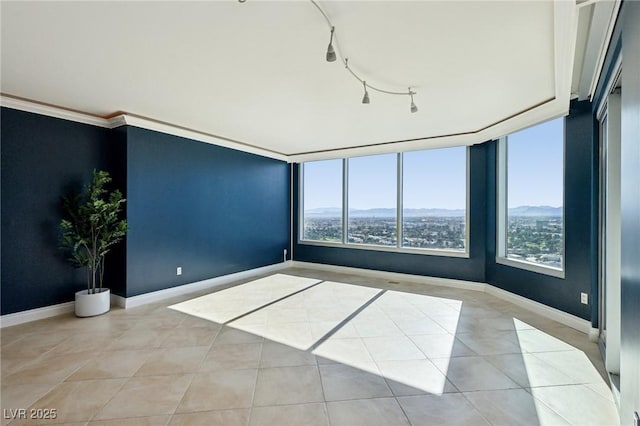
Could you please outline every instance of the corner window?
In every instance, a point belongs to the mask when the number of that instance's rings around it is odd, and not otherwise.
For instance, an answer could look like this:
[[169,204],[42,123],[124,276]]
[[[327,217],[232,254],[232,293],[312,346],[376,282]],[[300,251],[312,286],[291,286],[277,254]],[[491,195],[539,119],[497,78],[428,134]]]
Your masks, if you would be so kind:
[[534,126],[504,137],[499,141],[498,156],[498,253],[497,262],[559,277],[564,277],[564,118],[559,118]]

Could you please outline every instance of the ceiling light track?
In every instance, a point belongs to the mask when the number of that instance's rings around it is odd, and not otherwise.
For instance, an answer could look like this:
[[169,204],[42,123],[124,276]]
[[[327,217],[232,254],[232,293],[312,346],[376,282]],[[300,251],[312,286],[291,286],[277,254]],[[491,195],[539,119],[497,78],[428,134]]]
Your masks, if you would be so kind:
[[415,104],[413,96],[418,93],[409,88],[406,92],[393,91],[385,90],[369,84],[354,71],[349,65],[349,58],[341,56],[338,47],[337,38],[335,34],[335,27],[328,16],[315,0],[309,0],[323,16],[329,27],[331,32],[330,39],[326,55],[326,60],[329,62],[334,62],[338,56],[345,67],[355,79],[357,79],[364,87],[364,96],[362,100],[362,104],[369,104],[370,102],[369,94],[367,88],[371,89],[377,92],[389,95],[409,96],[411,100],[410,110],[413,114],[419,110]]
[[[409,96],[411,101],[410,106],[411,113],[416,113],[418,109],[414,101],[414,96],[418,93],[409,87],[407,91],[394,91],[382,89],[368,83],[355,72],[349,65],[349,58],[341,56],[338,46],[337,38],[335,32],[336,28],[332,23],[328,16],[315,0],[309,0],[322,15],[324,18],[330,30],[330,38],[325,57],[327,62],[335,62],[338,57],[350,74],[362,84],[364,88],[364,95],[362,99],[362,104],[369,104],[370,102],[369,94],[367,88],[383,94],[392,95]],[[237,0],[241,3],[245,3],[247,0]]]

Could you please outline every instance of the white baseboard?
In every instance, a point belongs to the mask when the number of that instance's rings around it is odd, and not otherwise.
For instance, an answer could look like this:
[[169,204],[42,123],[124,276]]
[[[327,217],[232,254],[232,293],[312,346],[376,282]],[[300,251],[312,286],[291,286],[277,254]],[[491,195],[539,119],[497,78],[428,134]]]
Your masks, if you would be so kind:
[[125,308],[125,304],[126,298],[122,296],[116,295],[112,293],[111,292],[110,298],[110,302],[112,307],[116,307]]
[[512,303],[540,315],[582,332],[588,335],[591,329],[591,323],[588,321],[573,315],[557,309],[513,293],[485,283],[485,292],[499,298]]
[[[112,305],[124,308],[130,308],[160,301],[173,297],[214,288],[237,281],[275,272],[292,267],[305,268],[340,273],[352,274],[396,281],[404,281],[484,292],[517,305],[540,315],[587,334],[590,339],[597,339],[597,329],[593,329],[589,321],[485,283],[440,278],[341,266],[295,261],[288,261],[192,283],[131,297],[127,298],[112,294],[111,299]],[[0,318],[0,327],[7,327],[71,312],[74,310],[74,301],[55,305],[4,315]]]
[[295,267],[306,268],[332,272],[362,275],[382,279],[414,282],[484,292],[519,306],[540,315],[587,334],[591,337],[591,322],[573,315],[488,284],[461,280],[449,279],[390,272],[323,264],[295,261],[291,265]]
[[476,282],[416,275],[384,271],[324,264],[297,261],[293,261],[291,266],[295,267],[313,269],[332,272],[358,275],[394,281],[406,281],[440,286],[474,290],[479,291],[484,291],[485,284]]
[[[128,298],[111,294],[111,305],[124,308],[129,308],[159,301],[169,298],[202,290],[213,288],[236,281],[274,272],[290,267],[291,261],[281,263],[253,269],[223,276],[153,292]],[[74,311],[74,302],[68,302],[60,304],[54,305],[3,315],[0,318],[0,328],[7,327],[69,313]]]
[[74,302],[67,302],[65,303],[57,304],[9,314],[3,315],[0,318],[0,328],[3,328],[29,322],[69,313],[74,311]]
[[291,261],[276,264],[239,272],[192,283],[135,296],[125,298],[117,296],[116,305],[125,308],[130,308],[160,301],[173,297],[213,288],[228,284],[235,281],[251,278],[260,275],[272,273],[290,267]]

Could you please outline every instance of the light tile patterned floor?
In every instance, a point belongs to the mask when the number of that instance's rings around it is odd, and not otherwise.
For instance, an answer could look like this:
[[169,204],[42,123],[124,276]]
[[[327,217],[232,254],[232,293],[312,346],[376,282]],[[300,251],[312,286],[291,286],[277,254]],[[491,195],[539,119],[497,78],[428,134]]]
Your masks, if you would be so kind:
[[[316,425],[409,425],[481,424],[618,425],[617,410],[608,392],[597,346],[583,334],[483,293],[414,283],[395,283],[364,277],[290,268],[285,272],[208,293],[201,293],[128,310],[116,309],[98,318],[80,319],[68,315],[2,329],[2,417],[10,417],[18,409],[56,409],[57,418],[49,423],[104,425]],[[3,418],[2,424],[20,425],[30,421]]]

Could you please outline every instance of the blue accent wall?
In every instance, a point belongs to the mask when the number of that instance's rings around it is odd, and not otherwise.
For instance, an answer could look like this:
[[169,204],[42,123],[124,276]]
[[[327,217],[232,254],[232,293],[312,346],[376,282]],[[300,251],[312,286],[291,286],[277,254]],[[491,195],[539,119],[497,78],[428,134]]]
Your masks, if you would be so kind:
[[[487,179],[486,155],[488,151],[486,145],[477,145],[469,148],[470,222],[469,235],[469,258],[438,256],[338,247],[330,247],[298,243],[299,217],[295,214],[294,223],[294,260],[378,270],[480,282],[484,282],[485,272],[485,241],[487,237],[486,211],[487,207],[486,191]],[[299,183],[299,167],[296,166],[294,176],[294,195],[295,211],[298,211]]]
[[[113,178],[113,185],[121,190],[127,199],[126,214],[131,229],[124,241],[108,255],[105,283],[116,294],[128,297],[282,262],[284,249],[290,251],[290,169],[287,163],[243,152],[138,128],[124,126],[111,130],[2,107],[1,116],[1,174],[2,196],[1,315],[72,301],[75,292],[85,287],[85,275],[68,264],[58,249],[58,225],[62,216],[60,197],[71,190],[79,190],[90,181],[93,168],[108,170]],[[176,275],[176,266],[184,268],[181,276]]]
[[[34,308],[72,301],[75,292],[85,288],[85,275],[66,262],[58,248],[58,226],[62,216],[60,197],[72,190],[77,190],[90,181],[93,168],[111,171],[116,186],[124,191],[125,146],[122,140],[112,139],[110,132],[106,129],[6,108],[0,111],[1,143],[1,191],[2,196],[1,225],[1,311],[3,315]],[[107,259],[106,283],[116,291],[124,289],[124,266],[121,262],[123,243]]]
[[594,136],[595,124],[589,102],[572,102],[569,115],[565,119],[565,279],[559,278],[496,263],[496,241],[495,237],[496,209],[496,181],[497,165],[496,156],[497,142],[489,142],[488,169],[488,228],[487,251],[486,282],[506,290],[591,321],[592,317],[591,306],[580,304],[580,292],[590,293],[590,304],[597,304],[597,281],[597,211],[597,141]]
[[[284,249],[290,250],[290,173],[288,164],[277,160],[135,127],[127,127],[127,166],[128,196],[127,215],[130,228],[127,238],[127,297],[282,262]],[[175,275],[177,266],[182,266],[182,276]]]

